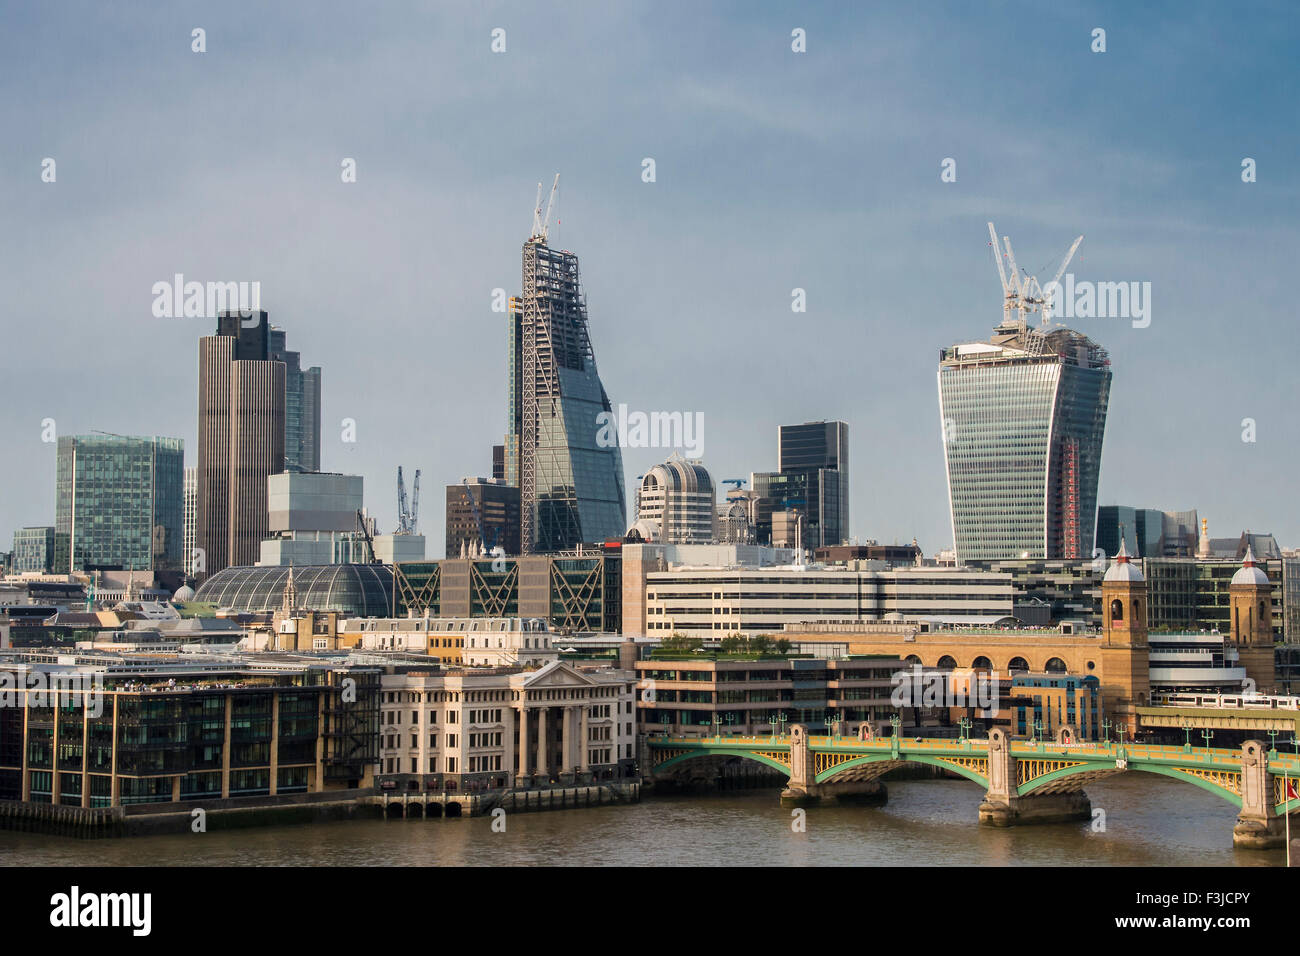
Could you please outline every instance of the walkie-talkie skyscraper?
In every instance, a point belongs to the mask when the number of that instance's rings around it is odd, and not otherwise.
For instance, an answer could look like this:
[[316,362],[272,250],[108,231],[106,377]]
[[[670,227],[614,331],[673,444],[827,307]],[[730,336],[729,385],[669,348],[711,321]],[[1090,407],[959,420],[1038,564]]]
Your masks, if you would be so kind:
[[[1106,351],[1081,333],[1050,323],[1050,302],[1033,277],[1021,277],[1008,241],[1003,255],[988,224],[1005,296],[1003,319],[988,342],[960,343],[942,351],[938,371],[938,389],[955,549],[958,563],[1019,558],[1088,558],[1093,551],[1100,462],[1111,378],[1110,362]],[[1024,315],[1043,307],[1043,325],[1030,328]],[[1058,280],[1083,237],[1079,237],[1059,269]],[[1011,279],[1002,268],[1004,255],[1009,261]]]
[[532,235],[523,247],[523,287],[517,370],[511,369],[512,388],[518,388],[518,440],[520,499],[520,546],[523,554],[563,551],[582,543],[621,538],[627,527],[622,457],[617,442],[606,446],[597,441],[600,412],[611,412],[611,404],[599,378],[588,330],[586,306],[581,290],[577,256],[567,251],[551,249],[547,243],[548,224],[555,195],[555,186],[544,218],[540,212],[540,185]]

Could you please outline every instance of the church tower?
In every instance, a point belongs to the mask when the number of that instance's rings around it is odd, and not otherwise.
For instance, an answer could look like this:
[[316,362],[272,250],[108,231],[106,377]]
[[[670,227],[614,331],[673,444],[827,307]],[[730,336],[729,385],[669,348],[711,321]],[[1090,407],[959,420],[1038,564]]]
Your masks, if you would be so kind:
[[1269,694],[1275,691],[1276,680],[1274,650],[1274,639],[1271,614],[1272,598],[1272,586],[1268,577],[1256,564],[1252,549],[1248,546],[1242,567],[1233,576],[1229,590],[1230,612],[1230,642],[1237,648],[1241,664],[1245,668],[1248,679],[1254,682],[1254,691],[1261,694]]
[[1140,569],[1132,561],[1122,540],[1120,549],[1102,581],[1103,640],[1100,650],[1103,706],[1117,723],[1127,724],[1130,739],[1137,728],[1136,707],[1149,705],[1149,658],[1147,604],[1147,585]]

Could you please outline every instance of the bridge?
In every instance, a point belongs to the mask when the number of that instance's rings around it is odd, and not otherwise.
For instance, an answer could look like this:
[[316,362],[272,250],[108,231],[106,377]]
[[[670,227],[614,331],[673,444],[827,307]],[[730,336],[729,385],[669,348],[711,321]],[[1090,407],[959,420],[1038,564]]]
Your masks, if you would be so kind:
[[885,799],[881,775],[911,763],[938,767],[975,782],[987,791],[979,809],[979,823],[999,827],[1091,818],[1091,806],[1082,788],[1089,782],[1129,772],[1152,773],[1187,782],[1224,799],[1239,810],[1233,833],[1234,846],[1270,850],[1284,845],[1285,816],[1300,809],[1300,755],[1282,754],[1253,739],[1236,749],[1112,742],[1069,743],[1078,736],[1063,728],[1056,741],[1014,740],[1003,729],[992,729],[987,739],[872,738],[831,735],[810,736],[803,725],[793,725],[787,735],[687,737],[653,736],[646,738],[642,764],[651,778],[665,778],[688,761],[702,757],[736,757],[759,762],[789,777],[781,802],[789,807],[836,800]]

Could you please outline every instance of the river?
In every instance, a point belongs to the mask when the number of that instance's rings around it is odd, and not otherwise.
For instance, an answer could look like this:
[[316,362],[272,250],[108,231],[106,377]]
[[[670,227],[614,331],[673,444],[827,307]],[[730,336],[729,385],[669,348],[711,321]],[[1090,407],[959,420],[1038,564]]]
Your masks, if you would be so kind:
[[1236,810],[1218,797],[1185,783],[1134,773],[1087,787],[1094,811],[1105,810],[1104,831],[1087,822],[997,830],[976,825],[976,810],[983,793],[971,783],[955,780],[890,780],[886,806],[809,808],[804,833],[792,829],[792,811],[779,807],[777,790],[749,790],[706,795],[647,796],[640,804],[507,815],[504,832],[494,832],[492,818],[364,820],[178,835],[88,841],[0,831],[0,862],[9,866],[117,865],[356,866],[425,865],[570,865],[574,866],[759,865],[940,866],[944,865],[1177,866],[1283,865],[1284,852],[1233,851],[1231,837]]

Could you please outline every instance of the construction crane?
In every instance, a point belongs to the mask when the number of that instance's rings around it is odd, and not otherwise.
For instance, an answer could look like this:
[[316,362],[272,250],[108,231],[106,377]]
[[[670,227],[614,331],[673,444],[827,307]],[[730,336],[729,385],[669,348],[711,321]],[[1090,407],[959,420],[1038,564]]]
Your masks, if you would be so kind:
[[412,496],[409,510],[407,504],[407,499],[402,467],[399,465],[397,479],[398,501],[398,527],[395,533],[403,535],[414,535],[418,533],[417,526],[418,516],[420,469],[415,470]]
[[[1009,237],[1003,236],[1000,244],[993,222],[987,222],[990,241],[1004,296],[1003,305],[1003,325],[1009,325],[1013,310],[1021,330],[1025,330],[1025,317],[1027,313],[1042,310],[1042,326],[1047,326],[1053,303],[1046,297],[1037,277],[1023,272],[1018,266]],[[1081,234],[1073,242],[1062,261],[1053,279],[1047,284],[1047,288],[1055,288],[1084,238]],[[1010,271],[1010,276],[1004,267],[1003,258],[1007,260]]]
[[534,212],[532,232],[532,238],[544,241],[548,238],[550,217],[556,201],[559,179],[561,174],[557,173],[555,177],[544,216],[541,208],[542,183],[538,183],[537,195]]
[[362,509],[357,509],[356,515],[359,528],[370,550],[370,564],[382,564],[375,551],[374,541],[369,526],[368,521]]

